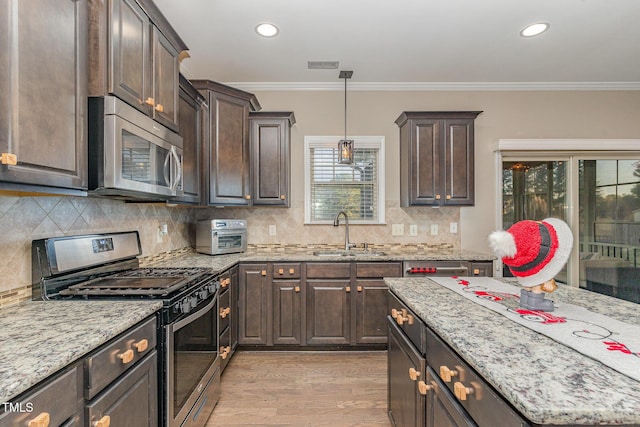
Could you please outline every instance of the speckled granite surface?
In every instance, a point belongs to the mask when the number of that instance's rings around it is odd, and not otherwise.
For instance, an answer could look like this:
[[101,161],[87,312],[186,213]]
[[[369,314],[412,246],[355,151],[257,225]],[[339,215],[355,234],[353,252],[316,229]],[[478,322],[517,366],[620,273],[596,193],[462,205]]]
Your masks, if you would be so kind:
[[211,268],[216,271],[222,271],[239,262],[308,262],[339,261],[347,262],[354,261],[388,261],[421,260],[429,261],[442,260],[459,260],[490,261],[494,260],[496,256],[468,251],[464,251],[445,248],[441,249],[430,248],[408,249],[400,247],[396,249],[392,248],[375,249],[375,251],[384,252],[384,255],[376,255],[358,250],[352,250],[353,255],[347,256],[334,255],[330,256],[325,255],[321,256],[314,255],[315,249],[294,247],[268,250],[263,249],[254,250],[243,253],[212,256],[193,252],[183,253],[163,259],[155,259],[145,262],[146,265],[173,267],[204,267]]
[[6,402],[129,328],[152,314],[162,307],[162,303],[153,301],[83,301],[28,301],[0,310],[0,404]]
[[[446,342],[517,409],[532,422],[543,424],[640,424],[640,383],[609,368],[600,363],[489,310],[427,279],[385,279],[391,290],[396,294]],[[574,304],[628,323],[640,324],[640,307],[636,304],[573,288],[562,286],[552,295],[554,300]]]

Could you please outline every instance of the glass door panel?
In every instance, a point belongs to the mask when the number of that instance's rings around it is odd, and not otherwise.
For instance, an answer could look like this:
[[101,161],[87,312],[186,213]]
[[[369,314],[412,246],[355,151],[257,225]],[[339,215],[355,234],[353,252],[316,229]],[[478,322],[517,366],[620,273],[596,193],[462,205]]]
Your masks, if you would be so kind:
[[597,292],[640,303],[640,160],[625,159],[578,160],[579,186],[579,283],[581,287]]

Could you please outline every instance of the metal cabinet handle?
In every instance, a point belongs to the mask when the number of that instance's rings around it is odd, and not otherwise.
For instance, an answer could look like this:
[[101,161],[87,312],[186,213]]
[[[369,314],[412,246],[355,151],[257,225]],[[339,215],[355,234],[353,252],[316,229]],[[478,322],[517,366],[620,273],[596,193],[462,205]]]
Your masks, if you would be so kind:
[[152,106],[154,106],[155,102],[154,103],[154,98],[148,97],[145,101],[144,100],[145,104]]
[[245,199],[248,200],[252,199],[251,198],[251,196],[252,195],[249,194],[245,195]]
[[345,291],[348,293],[352,292],[351,291],[351,287],[350,286],[346,286],[348,287],[345,287]]
[[455,382],[454,385],[454,394],[459,400],[463,401],[467,400],[468,395],[473,394],[474,394],[475,391],[473,387],[467,387],[461,382]]
[[231,282],[231,280],[230,278],[226,278],[221,280],[220,285],[222,288],[226,288]]
[[358,292],[362,292],[363,291],[363,287],[361,286],[357,286],[357,290]]
[[278,271],[278,274],[283,275],[284,273],[284,269],[280,268]]
[[230,307],[227,307],[220,310],[220,316],[221,318],[225,318],[228,314],[229,315],[231,310]]
[[220,350],[220,356],[222,359],[226,359],[230,353],[231,351],[230,345],[225,347],[221,347]]
[[428,385],[423,381],[422,380],[418,382],[418,389],[420,394],[422,395],[426,395],[429,390],[433,389],[433,387],[432,385]]
[[441,199],[441,195],[437,194],[435,197],[436,200],[440,200]]
[[48,427],[50,422],[50,414],[46,412],[43,412],[28,422],[28,427]]
[[127,364],[131,362],[134,358],[134,353],[132,349],[129,349],[123,353],[117,354],[117,358],[121,359],[121,360],[123,364]]
[[96,427],[109,427],[110,425],[110,416],[103,416],[101,419],[93,423],[93,426]]
[[162,104],[158,104],[155,106],[155,110],[160,113],[163,113],[164,111],[163,105]]
[[266,276],[267,273],[266,270],[262,270],[261,273],[262,276]]
[[147,339],[143,339],[139,341],[133,344],[133,345],[136,349],[138,353],[144,352],[148,347],[148,341]]
[[286,196],[284,195],[280,195],[280,199],[283,200],[287,199],[286,198]]
[[449,200],[451,200],[452,196],[450,195],[446,195],[446,199]]
[[294,292],[300,292],[300,288],[299,286],[295,286],[294,290],[296,291]]
[[295,269],[294,268],[290,268],[289,270],[289,274],[292,275],[295,273]]

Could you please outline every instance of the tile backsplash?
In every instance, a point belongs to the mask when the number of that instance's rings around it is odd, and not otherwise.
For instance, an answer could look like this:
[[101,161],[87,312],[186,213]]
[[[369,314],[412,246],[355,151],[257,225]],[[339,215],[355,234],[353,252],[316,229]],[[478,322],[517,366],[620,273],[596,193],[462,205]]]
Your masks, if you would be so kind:
[[[191,246],[191,209],[182,207],[169,207],[160,203],[128,203],[117,200],[88,197],[26,197],[0,196],[0,231],[2,235],[0,242],[0,278],[0,307],[31,298],[31,241],[42,238],[94,233],[137,230],[140,234],[143,256],[147,256]],[[167,223],[168,234],[158,241],[158,227]]]
[[[159,203],[131,203],[107,198],[56,196],[0,196],[0,229],[2,236],[0,243],[0,278],[0,308],[31,298],[31,241],[36,239],[83,234],[137,230],[140,234],[143,257],[152,257],[194,246],[195,241],[194,224],[198,219],[221,218],[242,218],[248,221],[248,244],[254,247],[266,247],[284,245],[340,245],[344,243],[344,221],[338,228],[331,225],[304,225],[304,203],[293,202],[291,208],[204,208],[172,207]],[[449,232],[451,223],[460,223],[459,208],[400,207],[398,202],[386,201],[386,225],[350,225],[350,242],[377,245],[410,244],[443,245],[455,249],[460,248],[460,230],[455,234]],[[403,236],[392,236],[392,224],[404,224]],[[158,228],[167,223],[168,234],[158,243]],[[431,225],[438,225],[438,235],[431,235]],[[276,236],[270,235],[269,225],[276,225]],[[416,237],[409,234],[412,223],[417,229]]]

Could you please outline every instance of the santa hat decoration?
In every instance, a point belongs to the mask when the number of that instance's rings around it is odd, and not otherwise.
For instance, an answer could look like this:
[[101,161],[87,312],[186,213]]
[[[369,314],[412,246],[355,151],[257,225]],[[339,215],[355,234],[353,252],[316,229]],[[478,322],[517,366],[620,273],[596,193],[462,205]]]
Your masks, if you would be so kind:
[[527,287],[539,285],[548,281],[556,276],[567,262],[573,245],[573,236],[571,230],[565,222],[556,218],[548,218],[541,221],[523,220],[514,224],[506,231],[495,231],[489,237],[490,247],[518,279],[521,285]]

